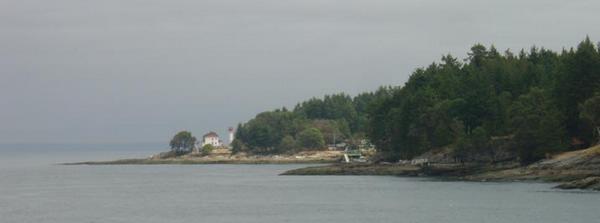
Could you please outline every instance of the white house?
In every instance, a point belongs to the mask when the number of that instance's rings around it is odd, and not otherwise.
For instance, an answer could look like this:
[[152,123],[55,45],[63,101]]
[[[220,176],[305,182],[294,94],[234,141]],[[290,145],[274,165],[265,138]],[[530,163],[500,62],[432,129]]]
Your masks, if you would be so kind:
[[220,139],[219,138],[218,134],[215,134],[217,133],[211,131],[203,136],[202,146],[207,145],[205,144],[210,144],[213,146],[217,147],[222,145],[222,143]]

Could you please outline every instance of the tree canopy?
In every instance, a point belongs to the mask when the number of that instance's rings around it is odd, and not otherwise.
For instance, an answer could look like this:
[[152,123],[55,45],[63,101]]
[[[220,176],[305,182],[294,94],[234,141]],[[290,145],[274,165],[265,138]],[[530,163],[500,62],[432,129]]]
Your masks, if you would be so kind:
[[177,154],[183,154],[191,152],[197,140],[193,135],[192,137],[192,133],[188,131],[180,131],[172,138],[169,144],[171,148],[171,150]]
[[303,147],[304,148],[315,149],[319,149],[323,148],[325,144],[324,141],[323,136],[320,131],[316,128],[307,128],[298,134],[298,139],[299,145]]
[[236,134],[236,148],[250,152],[279,153],[304,147],[299,133],[320,131],[325,144],[333,143],[333,134],[337,135],[336,142],[364,136],[375,145],[381,156],[389,160],[408,159],[436,148],[452,148],[458,155],[489,150],[494,138],[511,139],[512,148],[523,162],[532,162],[548,154],[570,149],[569,142],[578,141],[588,145],[597,142],[600,133],[598,129],[598,96],[600,89],[600,49],[587,38],[576,47],[558,53],[543,48],[533,47],[529,50],[522,50],[516,54],[508,50],[502,53],[493,46],[474,45],[464,61],[449,55],[442,56],[441,61],[415,70],[403,86],[382,87],[375,91],[363,93],[353,97],[343,93],[314,98],[298,103],[292,111],[283,108],[259,114],[253,119],[240,125]]
[[600,144],[600,89],[599,92],[594,96],[586,100],[581,106],[581,113],[580,115],[584,122],[593,129],[592,135],[595,135],[596,139],[597,139],[596,144]]
[[[600,53],[595,45],[587,38],[577,48],[557,53],[541,48],[532,47],[528,52],[523,50],[517,56],[508,51],[501,55],[493,46],[489,48],[478,44],[473,47],[464,63],[448,55],[443,57],[441,63],[434,63],[426,68],[417,69],[403,87],[393,90],[391,97],[387,97],[373,106],[368,114],[369,120],[367,134],[380,152],[385,153],[389,159],[409,158],[435,148],[450,147],[463,151],[473,147],[475,135],[499,136],[513,138],[514,148],[523,162],[530,162],[542,158],[544,154],[569,149],[566,143],[573,139],[577,139],[589,144],[592,138],[589,136],[590,128],[580,117],[580,104],[592,96],[600,87]],[[484,149],[484,145],[478,145],[479,149]]]

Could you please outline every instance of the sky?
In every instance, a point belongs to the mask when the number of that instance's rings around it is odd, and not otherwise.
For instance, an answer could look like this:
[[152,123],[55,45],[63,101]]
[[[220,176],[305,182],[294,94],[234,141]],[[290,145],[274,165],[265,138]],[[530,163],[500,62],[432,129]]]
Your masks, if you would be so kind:
[[573,47],[588,35],[593,41],[600,41],[600,0],[506,0],[502,1],[460,0],[120,0],[0,0],[0,143],[110,143],[167,142],[176,131],[189,130],[199,137],[211,129],[226,137],[226,128],[248,120],[259,112],[284,106],[292,107],[299,101],[332,93],[345,92],[351,95],[373,90],[382,85],[402,85],[416,68],[426,66],[449,53],[463,59],[473,43],[494,44],[500,50],[529,48],[534,45],[556,50]]

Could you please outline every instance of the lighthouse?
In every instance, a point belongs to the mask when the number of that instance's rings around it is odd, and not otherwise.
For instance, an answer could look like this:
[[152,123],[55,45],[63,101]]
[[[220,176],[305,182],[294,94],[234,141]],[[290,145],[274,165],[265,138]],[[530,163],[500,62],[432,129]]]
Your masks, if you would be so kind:
[[233,143],[234,137],[234,129],[233,127],[229,127],[228,129],[229,137],[229,143],[231,146],[232,141]]

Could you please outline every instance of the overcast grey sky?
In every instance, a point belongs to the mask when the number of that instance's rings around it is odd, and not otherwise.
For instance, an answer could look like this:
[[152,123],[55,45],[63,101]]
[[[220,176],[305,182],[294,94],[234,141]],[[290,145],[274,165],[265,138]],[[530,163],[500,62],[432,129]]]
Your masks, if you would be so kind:
[[328,93],[345,92],[352,94],[376,89],[379,85],[401,85],[415,68],[426,66],[448,52],[461,58],[474,43],[495,44],[498,49],[519,49],[537,45],[557,50],[575,45],[588,34],[594,41],[600,40],[600,1],[524,0],[485,1],[353,0],[106,0],[0,0],[0,143],[29,142],[67,142],[88,143],[111,142],[165,142],[178,130],[187,129],[198,135],[212,129],[224,134],[227,127],[248,120],[258,112],[284,106],[292,107],[298,101]]

